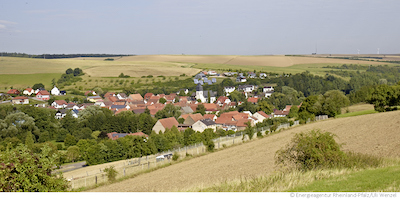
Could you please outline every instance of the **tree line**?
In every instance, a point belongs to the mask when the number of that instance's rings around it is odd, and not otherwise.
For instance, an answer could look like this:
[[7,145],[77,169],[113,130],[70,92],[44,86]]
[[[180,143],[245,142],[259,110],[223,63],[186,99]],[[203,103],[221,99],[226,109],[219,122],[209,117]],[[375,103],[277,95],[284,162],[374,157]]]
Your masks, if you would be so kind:
[[129,56],[133,56],[135,55],[123,54],[47,54],[35,55],[23,53],[19,53],[13,52],[14,53],[6,52],[1,52],[2,56],[11,57],[17,57],[30,58],[49,59],[55,59],[68,58],[87,57],[114,57]]

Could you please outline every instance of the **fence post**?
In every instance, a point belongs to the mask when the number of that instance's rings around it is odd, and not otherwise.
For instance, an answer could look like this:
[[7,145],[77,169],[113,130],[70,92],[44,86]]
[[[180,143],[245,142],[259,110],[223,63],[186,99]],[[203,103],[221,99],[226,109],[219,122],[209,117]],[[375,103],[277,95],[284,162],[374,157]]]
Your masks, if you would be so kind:
[[74,181],[72,176],[71,180],[72,184],[72,190],[74,187]]
[[86,179],[88,178],[85,178],[85,187],[87,186],[86,183]]
[[125,167],[123,171],[125,177],[126,172],[125,174]]
[[148,162],[148,170],[150,167],[150,162]]
[[97,184],[97,174],[95,177],[95,184]]
[[88,174],[88,170],[87,172],[86,170],[87,176],[90,176]]

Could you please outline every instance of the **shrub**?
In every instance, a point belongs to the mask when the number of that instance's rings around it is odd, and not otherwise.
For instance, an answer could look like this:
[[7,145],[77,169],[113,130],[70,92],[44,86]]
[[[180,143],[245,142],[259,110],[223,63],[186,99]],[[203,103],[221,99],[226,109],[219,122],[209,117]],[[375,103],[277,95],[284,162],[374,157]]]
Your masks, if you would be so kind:
[[292,168],[304,171],[313,169],[326,168],[333,168],[342,165],[346,162],[347,156],[340,148],[341,147],[334,139],[334,134],[327,132],[323,133],[319,130],[313,130],[307,133],[303,133],[296,134],[289,145],[287,145],[286,149],[282,149],[277,151],[275,156],[276,164],[280,164],[288,168]]
[[104,171],[105,171],[109,181],[112,182],[116,180],[116,175],[117,177],[118,172],[116,171],[114,166],[110,166],[110,167],[104,169]]
[[172,157],[173,162],[174,161],[177,161],[179,158],[180,157],[178,153],[175,152]]

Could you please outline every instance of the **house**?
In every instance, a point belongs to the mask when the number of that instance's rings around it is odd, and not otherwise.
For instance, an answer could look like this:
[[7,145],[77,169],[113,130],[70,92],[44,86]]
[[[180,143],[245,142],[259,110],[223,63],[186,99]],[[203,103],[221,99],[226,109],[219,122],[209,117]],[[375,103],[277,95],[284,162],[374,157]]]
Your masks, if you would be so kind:
[[206,114],[202,116],[205,118],[203,119],[210,119],[214,121],[216,121],[216,120],[218,117],[214,114]]
[[87,100],[94,103],[100,100],[104,100],[99,96],[89,96],[88,95]]
[[16,89],[11,89],[6,93],[11,95],[12,94],[16,95],[21,94],[19,93],[21,92]]
[[218,74],[214,71],[208,71],[208,75],[216,75]]
[[246,82],[247,81],[246,77],[240,76],[239,75],[236,79],[236,82]]
[[219,111],[218,108],[217,104],[211,103],[205,103],[203,104],[206,110],[206,113],[209,114],[214,113],[212,112],[217,112]]
[[70,102],[68,103],[66,108],[69,109],[73,109],[74,105],[75,106],[77,105],[73,102]]
[[238,91],[242,91],[247,93],[251,92],[256,89],[256,86],[252,85],[239,85],[238,87]]
[[222,106],[225,104],[229,104],[231,101],[228,97],[224,96],[221,96],[217,99],[216,103],[217,105]]
[[72,111],[68,109],[59,109],[56,113],[55,117],[56,119],[60,119],[64,118],[67,114],[67,111]]
[[270,86],[266,86],[268,87],[264,87],[263,90],[264,93],[269,92],[273,91],[272,92],[275,90],[274,89],[274,88]]
[[29,96],[33,94],[34,92],[35,91],[31,88],[28,88],[24,90],[23,93],[25,95],[29,95]]
[[119,93],[118,92],[117,97],[119,100],[124,100],[128,98],[128,96],[124,93]]
[[269,118],[269,117],[266,113],[262,111],[259,111],[255,113],[254,112],[253,117],[254,117],[258,119],[258,120],[262,122],[264,120]]
[[61,90],[60,93],[60,95],[66,95],[66,91],[65,90]]
[[259,98],[253,97],[251,97],[247,99],[247,101],[253,104],[257,104]]
[[227,95],[225,96],[229,96],[229,94],[235,90],[235,87],[233,86],[227,86],[229,87],[224,87],[224,93]]
[[78,118],[79,110],[75,109],[74,109],[72,110],[71,111],[72,115],[74,118]]
[[192,107],[189,106],[183,106],[185,107],[181,107],[181,110],[182,114],[187,114],[195,112],[190,108]]
[[50,105],[58,109],[62,109],[67,107],[68,105],[68,103],[64,100],[56,100]]
[[108,98],[116,96],[115,95],[115,93],[113,92],[106,92],[108,93],[104,94],[104,98]]
[[94,91],[92,90],[88,91],[87,91],[83,94],[86,96],[90,95],[94,96],[98,94]]
[[203,132],[206,129],[213,129],[213,131],[216,131],[216,124],[213,120],[209,119],[201,119],[203,120],[199,120],[192,125],[192,129],[195,131]]
[[129,110],[130,108],[130,106],[128,105],[112,105],[110,109],[112,110],[116,110],[117,111],[121,109],[124,109]]
[[201,120],[205,118],[199,113],[195,114],[193,114],[183,115],[182,119],[183,118],[185,119],[184,124],[192,125],[193,124],[199,120]]
[[24,96],[17,96],[16,98],[15,96],[12,100],[12,103],[15,104],[29,104],[29,98]]
[[289,113],[289,111],[285,111],[277,110],[275,109],[273,113],[273,116],[276,117],[286,117]]
[[60,95],[60,91],[55,85],[54,88],[49,92],[53,95]]
[[175,118],[176,117],[169,117],[171,118],[166,118],[158,120],[154,126],[152,130],[156,132],[157,134],[161,131],[163,133],[164,133],[166,129],[171,129],[173,126],[178,127],[179,123],[178,122]]
[[102,107],[105,107],[106,105],[104,101],[105,100],[99,100],[95,102],[94,105]]
[[145,99],[143,100],[147,100],[146,101],[150,99],[153,95],[154,97],[154,94],[152,93],[146,93],[143,98]]
[[36,95],[36,98],[40,100],[49,100],[50,98],[50,93],[48,91],[44,90],[40,90]]
[[252,72],[248,72],[248,77],[254,79],[252,78],[256,78],[256,73]]
[[128,98],[132,101],[143,101],[143,97],[139,94],[131,94],[131,96],[130,94]]
[[35,94],[36,94],[41,91],[46,90],[42,87],[39,88],[35,90]]
[[259,78],[263,79],[267,77],[267,74],[265,73],[260,73],[259,76]]

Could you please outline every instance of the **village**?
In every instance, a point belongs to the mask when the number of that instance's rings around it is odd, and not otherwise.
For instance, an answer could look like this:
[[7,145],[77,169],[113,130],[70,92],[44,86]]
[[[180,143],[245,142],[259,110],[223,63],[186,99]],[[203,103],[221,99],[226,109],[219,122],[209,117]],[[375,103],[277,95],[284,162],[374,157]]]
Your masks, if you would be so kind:
[[[36,107],[52,109],[56,110],[55,118],[62,119],[69,113],[76,119],[80,116],[79,112],[90,106],[96,106],[111,110],[115,116],[125,111],[130,111],[136,114],[140,114],[148,110],[152,118],[160,111],[164,109],[166,105],[171,104],[179,108],[181,114],[178,118],[172,117],[159,119],[152,129],[156,133],[163,133],[167,129],[171,129],[174,125],[181,131],[191,128],[195,131],[202,132],[206,129],[212,129],[215,131],[218,129],[237,131],[243,131],[249,123],[252,127],[266,119],[277,117],[287,117],[292,106],[288,105],[282,110],[275,109],[270,113],[266,113],[262,111],[258,111],[254,113],[247,111],[239,112],[235,108],[243,103],[243,101],[235,102],[231,101],[229,96],[233,91],[237,91],[243,94],[246,98],[247,102],[256,105],[261,98],[268,98],[275,92],[272,86],[263,86],[261,94],[254,95],[254,91],[258,89],[258,85],[253,85],[245,84],[247,78],[266,78],[267,74],[260,72],[258,76],[253,72],[248,72],[246,77],[243,73],[231,72],[223,73],[221,76],[230,77],[235,76],[238,86],[228,86],[224,87],[224,96],[217,97],[217,92],[210,90],[203,90],[203,84],[211,84],[215,82],[215,78],[221,75],[213,71],[203,71],[193,77],[196,84],[196,90],[190,93],[188,89],[181,88],[186,96],[179,96],[180,92],[167,94],[157,93],[159,94],[147,93],[143,96],[139,94],[132,94],[128,95],[124,93],[108,92],[100,96],[94,90],[89,90],[84,93],[85,97],[87,103],[78,104],[70,101],[62,100],[54,100],[50,103],[45,103],[55,97],[62,95],[67,95],[67,91],[59,90],[55,85],[49,92],[43,88],[36,89],[28,88],[22,91],[15,89],[11,89],[5,94],[0,94],[3,96],[7,95],[14,96],[9,102],[18,105],[28,105],[30,99],[33,99],[44,102],[33,105]],[[141,132],[122,133],[118,132],[107,132],[109,138],[114,140],[129,135],[149,136]],[[204,109],[203,115],[197,111],[200,108]]]

